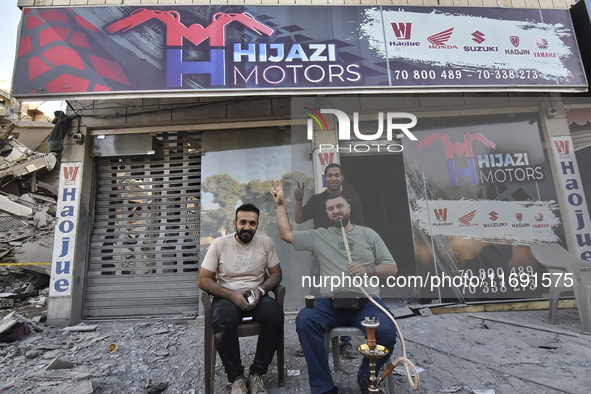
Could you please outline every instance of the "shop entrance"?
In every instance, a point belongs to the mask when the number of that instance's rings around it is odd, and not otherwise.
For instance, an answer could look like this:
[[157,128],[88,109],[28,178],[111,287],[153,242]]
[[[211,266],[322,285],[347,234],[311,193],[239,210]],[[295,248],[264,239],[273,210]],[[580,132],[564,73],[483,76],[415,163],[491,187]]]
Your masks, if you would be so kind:
[[201,144],[200,135],[184,133],[166,133],[153,137],[154,155],[98,157],[96,161],[96,194],[94,200],[94,220],[90,241],[83,309],[84,319],[97,319],[142,316],[179,315],[198,312],[198,291],[197,284],[199,253],[199,230],[201,174]]
[[[343,187],[344,191],[352,195],[357,195],[362,207],[366,226],[375,230],[383,239],[393,256],[398,266],[398,275],[416,275],[416,269],[409,208],[403,163],[402,154],[385,154],[381,155],[341,155],[340,160],[345,176]],[[390,288],[386,286],[382,288],[381,297],[385,298],[408,297],[414,297],[414,290],[407,288]]]

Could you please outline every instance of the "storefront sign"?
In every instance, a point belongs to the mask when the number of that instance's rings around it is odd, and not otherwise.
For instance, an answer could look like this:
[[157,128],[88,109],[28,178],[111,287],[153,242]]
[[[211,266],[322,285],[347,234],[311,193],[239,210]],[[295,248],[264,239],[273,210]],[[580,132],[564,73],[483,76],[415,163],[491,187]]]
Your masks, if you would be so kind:
[[58,297],[71,295],[72,286],[74,254],[75,246],[75,236],[77,231],[79,202],[81,193],[80,186],[81,176],[80,172],[81,166],[79,162],[72,162],[70,163],[62,163],[61,167],[58,199],[56,211],[57,223],[55,230],[50,283],[50,297]]
[[421,121],[413,131],[419,141],[402,138],[404,163],[416,254],[417,269],[424,277],[435,276],[443,272],[448,275],[467,275],[471,278],[491,279],[498,284],[514,272],[527,272],[529,280],[514,286],[501,286],[493,290],[486,281],[480,281],[478,286],[466,286],[454,289],[439,289],[441,294],[423,294],[423,297],[492,298],[519,297],[539,297],[543,291],[535,282],[545,270],[527,253],[528,244],[550,242],[563,243],[563,230],[550,167],[542,147],[540,131],[534,115],[525,115],[502,117],[489,116]]
[[552,229],[556,229],[561,222],[555,213],[558,206],[551,202],[497,201],[484,200],[480,201],[463,200],[457,201],[435,200],[426,201],[420,200],[417,204],[414,216],[420,229],[434,236],[439,235],[444,235],[491,242],[501,242],[511,244],[522,244],[552,242],[560,242],[558,238]]
[[289,93],[304,90],[333,92],[408,91],[443,89],[449,91],[482,90],[586,91],[587,86],[568,11],[531,9],[374,6],[161,6],[151,7],[128,6],[53,8],[25,8],[20,35],[12,94],[17,97],[83,96],[151,94],[160,96],[191,92],[208,95]]
[[565,195],[566,207],[576,241],[575,247],[577,256],[584,260],[591,260],[591,222],[583,188],[580,173],[575,154],[572,140],[570,136],[561,136],[557,137],[552,137],[552,146],[560,180],[562,193]]
[[[492,190],[504,190],[518,187],[525,190],[525,184],[534,185],[547,179],[549,173],[542,165],[543,156],[537,128],[530,128],[529,132],[519,131],[521,138],[515,139],[516,130],[511,137],[515,142],[513,147],[508,146],[501,131],[489,132],[470,132],[460,127],[453,130],[419,133],[420,141],[413,145],[411,141],[404,141],[404,154],[407,159],[416,158],[425,177],[422,181],[440,185],[433,192],[434,196],[424,196],[414,201],[413,216],[418,227],[432,236],[443,235],[468,238],[497,243],[522,244],[560,241],[554,232],[561,223],[556,214],[558,207],[555,201],[516,200],[514,196],[507,194],[511,199],[493,200]],[[531,138],[522,149],[515,149],[526,136]],[[442,191],[448,199],[439,198]],[[454,195],[458,195],[458,199],[450,199]]]

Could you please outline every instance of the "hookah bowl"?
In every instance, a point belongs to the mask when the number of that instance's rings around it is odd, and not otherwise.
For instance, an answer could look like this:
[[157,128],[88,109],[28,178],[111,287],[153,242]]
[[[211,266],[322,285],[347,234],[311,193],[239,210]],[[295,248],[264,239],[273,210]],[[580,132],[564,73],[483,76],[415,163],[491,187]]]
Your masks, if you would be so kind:
[[366,317],[361,323],[365,328],[367,335],[367,343],[358,346],[358,350],[363,356],[368,357],[370,361],[369,363],[370,371],[369,384],[368,389],[369,393],[379,393],[379,388],[378,386],[380,382],[377,377],[376,364],[376,359],[386,356],[390,351],[389,349],[382,345],[377,344],[375,337],[375,333],[376,329],[379,325],[379,320],[376,316],[372,318]]

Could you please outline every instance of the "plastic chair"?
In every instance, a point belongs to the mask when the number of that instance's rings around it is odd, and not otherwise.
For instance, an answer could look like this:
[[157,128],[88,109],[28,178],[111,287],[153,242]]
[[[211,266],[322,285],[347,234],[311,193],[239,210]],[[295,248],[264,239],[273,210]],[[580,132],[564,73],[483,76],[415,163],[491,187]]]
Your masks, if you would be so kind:
[[[214,394],[213,386],[215,374],[216,350],[212,325],[212,313],[211,296],[202,290],[201,299],[203,305],[204,321],[204,356],[205,378],[205,394]],[[278,387],[283,387],[285,383],[284,360],[284,337],[282,332],[281,339],[277,348],[276,353],[278,377]],[[262,327],[261,323],[253,321],[240,323],[237,332],[239,337],[258,336]],[[272,290],[278,303],[283,307],[286,290],[283,285],[278,285]]]
[[[552,275],[552,285],[549,291],[549,321],[554,323],[556,319],[556,313],[560,294],[564,292],[573,292],[575,297],[580,320],[585,333],[591,333],[591,263],[576,257],[558,244],[553,243],[545,244],[530,245],[530,250],[533,256],[540,264],[544,265],[551,274],[558,273],[562,274],[559,280],[554,280],[559,277]],[[573,281],[572,286],[566,286],[571,283],[565,283],[564,276],[565,272],[571,275]]]
[[[335,371],[341,371],[340,356],[339,337],[344,336],[366,336],[366,332],[356,327],[350,326],[348,327],[336,327],[332,329],[325,334],[325,348],[328,355],[329,353],[329,348],[332,342],[332,349],[333,363]],[[393,393],[395,392],[393,376],[391,372],[385,379],[385,389],[386,394]],[[387,362],[384,366],[385,367],[389,366]]]

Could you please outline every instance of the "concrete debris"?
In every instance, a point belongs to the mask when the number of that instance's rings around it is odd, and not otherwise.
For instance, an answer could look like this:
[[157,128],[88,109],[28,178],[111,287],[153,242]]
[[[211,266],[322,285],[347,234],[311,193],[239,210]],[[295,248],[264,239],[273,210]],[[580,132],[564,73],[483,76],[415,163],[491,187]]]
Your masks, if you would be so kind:
[[[203,342],[203,321],[199,318],[174,325],[171,319],[127,319],[85,323],[98,327],[93,331],[69,331],[40,324],[44,330],[8,344],[0,342],[0,391],[11,386],[5,393],[86,393],[107,394],[156,392],[186,394],[204,393]],[[478,322],[463,313],[430,316],[427,320],[418,315],[398,321],[405,339],[408,356],[420,371],[421,387],[417,393],[587,393],[581,389],[591,387],[591,378],[587,372],[591,367],[591,336],[561,337],[560,349],[533,348],[524,339],[551,342],[553,334],[532,329],[525,331],[515,326],[499,324],[484,332]],[[300,347],[295,327],[295,315],[287,315],[285,323],[285,369],[288,373],[284,387],[277,388],[277,365],[274,359],[264,379],[269,394],[309,394],[308,367],[304,357],[297,357],[296,352]],[[360,359],[352,360],[342,358],[342,371],[332,373],[341,394],[359,394],[356,382]],[[530,311],[491,312],[489,317],[510,319],[522,322],[535,321],[542,325],[549,326],[547,309]],[[560,321],[556,323],[559,329],[580,329],[577,309],[560,309]],[[240,338],[243,362],[246,374],[252,361],[257,337]],[[230,393],[230,387],[218,356],[216,361],[214,393]],[[403,375],[394,374],[396,394],[414,394]],[[15,319],[18,313],[32,321],[31,314],[40,312],[29,305],[26,316],[22,306],[14,313],[0,310]],[[365,340],[363,336],[353,336],[352,341],[355,348]],[[392,356],[400,357],[401,349],[399,341]],[[108,352],[109,344],[117,344],[117,351]],[[447,328],[463,327],[460,334]],[[474,349],[476,340],[486,344]],[[386,303],[396,309],[395,300]]]
[[81,323],[75,326],[70,326],[63,328],[64,331],[75,332],[81,332],[94,331],[99,326],[97,325],[87,325],[83,323]]
[[76,367],[76,363],[73,362],[68,360],[58,358],[54,358],[45,368],[45,370],[64,369],[72,369],[72,368]]
[[157,394],[161,393],[167,389],[169,382],[161,382],[156,384],[152,384],[150,381],[146,387],[147,391],[147,394]]
[[[59,180],[59,171],[55,171],[59,160],[55,153],[44,153],[33,150],[17,140],[18,135],[10,124],[0,130],[0,255],[4,267],[20,267],[25,270],[32,271],[49,275],[51,262],[56,204]],[[0,302],[0,307],[4,306],[5,302]],[[6,265],[13,262],[14,266]]]

